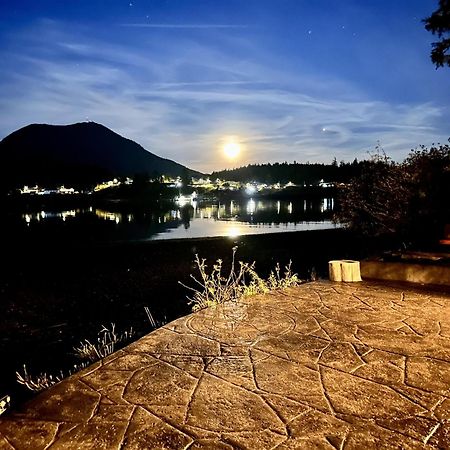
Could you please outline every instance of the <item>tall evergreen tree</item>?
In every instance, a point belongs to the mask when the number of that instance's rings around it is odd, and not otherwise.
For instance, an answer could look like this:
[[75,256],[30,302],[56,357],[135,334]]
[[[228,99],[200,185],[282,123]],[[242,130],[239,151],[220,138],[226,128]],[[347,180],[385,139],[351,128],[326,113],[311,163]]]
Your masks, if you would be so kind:
[[432,43],[431,59],[437,68],[445,66],[450,66],[450,0],[439,0],[439,6],[437,10],[432,13],[432,15],[424,20],[426,30],[439,37],[439,41]]

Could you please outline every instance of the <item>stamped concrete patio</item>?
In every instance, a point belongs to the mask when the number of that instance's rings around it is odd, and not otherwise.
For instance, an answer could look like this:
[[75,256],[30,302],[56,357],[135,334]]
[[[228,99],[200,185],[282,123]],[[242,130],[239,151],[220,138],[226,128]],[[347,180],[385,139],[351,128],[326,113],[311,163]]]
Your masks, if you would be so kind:
[[285,291],[252,298],[245,303],[233,303],[210,309],[176,320],[36,397],[22,409],[0,419],[0,449],[119,449],[311,449],[450,448],[450,295],[394,288],[372,283],[343,284],[316,282]]

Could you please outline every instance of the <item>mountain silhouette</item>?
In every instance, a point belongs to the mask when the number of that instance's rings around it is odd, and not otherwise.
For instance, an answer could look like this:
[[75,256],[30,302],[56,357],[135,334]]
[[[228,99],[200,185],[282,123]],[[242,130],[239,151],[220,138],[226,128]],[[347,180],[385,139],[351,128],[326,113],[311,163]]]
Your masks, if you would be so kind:
[[201,173],[190,169],[171,160],[162,158],[148,151],[134,141],[123,137],[104,126],[94,122],[85,122],[68,125],[32,124],[15,131],[0,141],[0,167],[1,187],[10,189],[26,184],[30,185],[37,184],[48,186],[62,184],[79,186],[92,184],[111,177],[130,176],[141,174],[152,176],[159,174],[174,176],[201,176]]

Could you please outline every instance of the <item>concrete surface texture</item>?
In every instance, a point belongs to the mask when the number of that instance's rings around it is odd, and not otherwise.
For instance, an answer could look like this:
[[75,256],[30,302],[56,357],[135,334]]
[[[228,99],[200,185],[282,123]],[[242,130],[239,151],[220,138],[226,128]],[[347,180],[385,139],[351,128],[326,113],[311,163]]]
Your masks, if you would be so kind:
[[450,448],[450,296],[365,282],[352,284],[316,282],[287,290],[207,309],[172,322],[37,396],[22,408],[0,419],[0,449],[6,449],[219,449],[399,449]]

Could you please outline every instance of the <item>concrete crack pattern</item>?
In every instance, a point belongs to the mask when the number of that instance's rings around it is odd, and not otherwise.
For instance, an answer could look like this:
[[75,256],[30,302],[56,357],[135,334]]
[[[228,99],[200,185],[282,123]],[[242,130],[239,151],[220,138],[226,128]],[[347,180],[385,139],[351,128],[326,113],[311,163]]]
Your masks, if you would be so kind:
[[400,288],[374,283],[340,284],[321,281],[286,290],[213,307],[174,321],[40,394],[20,409],[0,419],[0,449],[239,449],[393,449],[450,448],[450,295]]

